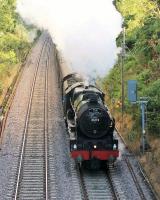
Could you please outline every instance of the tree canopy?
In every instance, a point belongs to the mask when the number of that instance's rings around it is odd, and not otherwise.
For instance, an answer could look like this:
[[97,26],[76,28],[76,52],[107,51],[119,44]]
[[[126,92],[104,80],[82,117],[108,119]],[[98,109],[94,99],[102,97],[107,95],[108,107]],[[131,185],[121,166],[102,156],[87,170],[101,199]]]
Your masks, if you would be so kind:
[[0,0],[0,101],[1,99],[1,94],[5,94],[5,91],[9,86],[11,82],[12,76],[14,77],[19,65],[23,62],[30,48],[31,44],[29,41],[28,26],[26,26],[21,18],[16,11],[16,0]]
[[[133,79],[138,81],[138,96],[148,96],[150,99],[148,107],[148,125],[151,133],[155,133],[160,135],[160,122],[158,114],[160,110],[160,97],[159,93],[160,83],[160,0],[115,0],[114,3],[122,15],[124,19],[123,25],[126,30],[126,47],[125,45],[126,55],[124,61],[124,72],[125,94],[125,100],[126,112],[130,112],[130,106],[127,100],[127,80]],[[110,85],[114,85],[112,97],[117,101],[121,99],[121,55],[119,55],[118,61],[114,67],[104,79],[103,81],[103,85],[107,93],[111,92],[110,91]],[[117,39],[117,45],[121,47],[122,41],[122,32]],[[138,114],[139,118],[141,116]],[[139,122],[139,119],[136,120]]]

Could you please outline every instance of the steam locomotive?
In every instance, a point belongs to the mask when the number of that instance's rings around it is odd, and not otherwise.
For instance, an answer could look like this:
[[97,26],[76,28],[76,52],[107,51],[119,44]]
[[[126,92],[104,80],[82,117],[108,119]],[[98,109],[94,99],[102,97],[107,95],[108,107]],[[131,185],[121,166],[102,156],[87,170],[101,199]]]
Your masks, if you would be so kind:
[[64,116],[65,120],[68,130],[70,141],[70,147],[71,157],[77,161],[78,163],[87,165],[90,168],[98,168],[103,165],[109,162],[109,161],[114,162],[119,155],[118,144],[118,140],[114,138],[115,122],[110,113],[107,107],[104,103],[104,93],[96,87],[85,82],[82,77],[76,73],[65,73],[65,76],[63,73],[62,86],[62,96],[63,100]]

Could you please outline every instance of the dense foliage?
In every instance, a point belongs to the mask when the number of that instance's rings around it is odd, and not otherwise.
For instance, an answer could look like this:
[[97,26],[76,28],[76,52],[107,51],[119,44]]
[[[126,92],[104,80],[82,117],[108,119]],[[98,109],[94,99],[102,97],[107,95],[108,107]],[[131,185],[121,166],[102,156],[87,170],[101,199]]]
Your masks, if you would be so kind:
[[10,76],[10,71],[12,71],[13,66],[22,62],[23,62],[24,59],[30,47],[30,44],[28,40],[28,37],[26,28],[23,22],[15,10],[16,8],[16,0],[0,0],[0,93],[2,93],[4,84],[4,76],[6,79],[6,76]]
[[[127,81],[131,79],[138,81],[138,96],[148,96],[150,99],[148,106],[148,127],[151,133],[155,133],[160,135],[160,69],[160,0],[115,0],[114,3],[121,14],[124,18],[123,26],[125,27],[126,31],[126,45],[125,47],[126,53],[124,61],[125,103],[125,111],[131,114],[131,106],[127,100]],[[110,94],[109,98],[112,98],[113,102],[117,102],[121,100],[121,56],[120,54],[117,63],[107,76],[104,78],[103,83],[104,89]],[[137,124],[139,123],[140,113],[138,107],[132,116],[137,120]],[[122,41],[122,32],[117,39],[117,45],[121,47]],[[111,90],[113,87],[113,91]]]

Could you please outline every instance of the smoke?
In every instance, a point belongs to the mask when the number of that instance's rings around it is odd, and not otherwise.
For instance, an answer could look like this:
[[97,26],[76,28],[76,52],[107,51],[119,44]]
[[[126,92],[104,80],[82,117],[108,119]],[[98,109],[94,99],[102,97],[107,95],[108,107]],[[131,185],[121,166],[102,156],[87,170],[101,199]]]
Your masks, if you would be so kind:
[[89,74],[96,74],[103,75],[112,67],[115,62],[116,54],[116,46],[115,39],[121,30],[121,24],[122,20],[120,14],[116,10],[111,0],[18,0],[17,5],[17,10],[23,18],[27,23],[34,24],[41,28],[48,29],[54,41],[57,45],[67,63],[71,66],[77,71],[81,71],[81,73]]

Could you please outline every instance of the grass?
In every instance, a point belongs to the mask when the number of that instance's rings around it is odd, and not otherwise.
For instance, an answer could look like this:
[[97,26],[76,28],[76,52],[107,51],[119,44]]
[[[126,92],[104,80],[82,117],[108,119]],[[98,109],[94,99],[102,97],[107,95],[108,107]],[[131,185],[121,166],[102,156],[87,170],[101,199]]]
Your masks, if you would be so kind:
[[160,198],[160,144],[160,138],[149,137],[150,144],[152,148],[152,150],[151,152],[147,152],[145,155],[140,157],[139,159],[147,174],[157,193]]
[[10,66],[4,66],[6,67],[0,66],[0,105],[1,105],[8,89],[10,86],[13,80],[20,68],[20,65],[14,65]]

